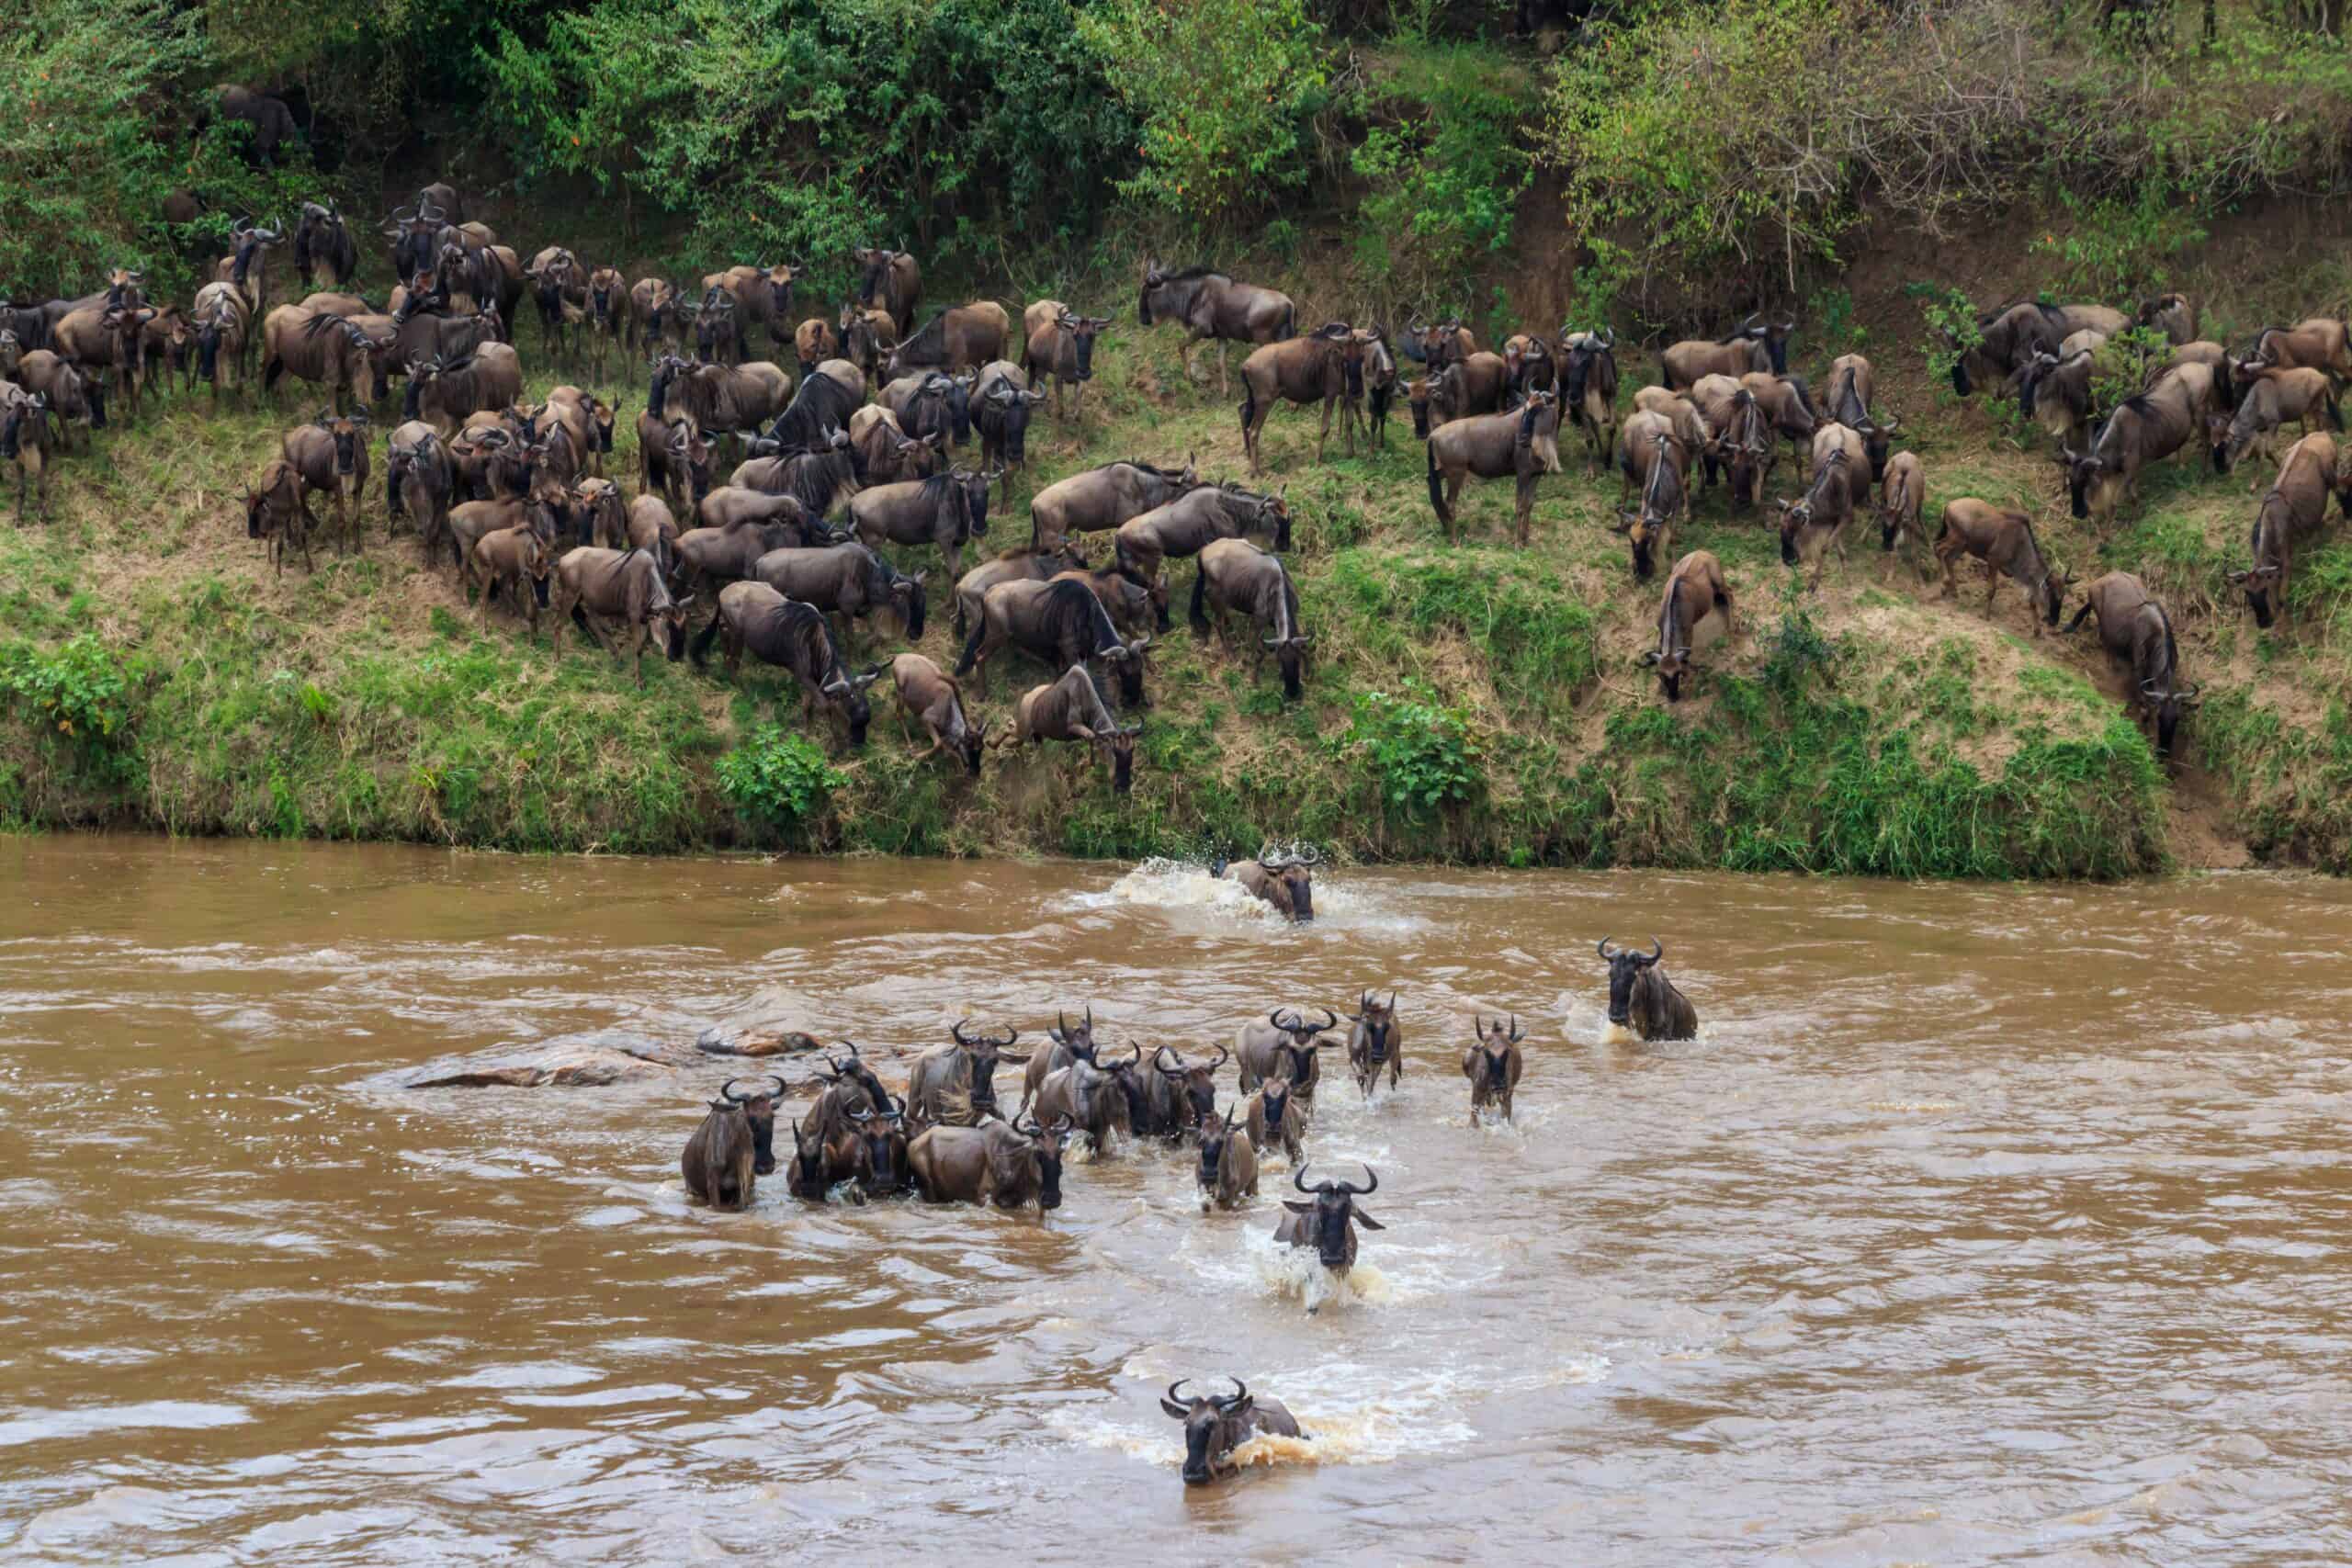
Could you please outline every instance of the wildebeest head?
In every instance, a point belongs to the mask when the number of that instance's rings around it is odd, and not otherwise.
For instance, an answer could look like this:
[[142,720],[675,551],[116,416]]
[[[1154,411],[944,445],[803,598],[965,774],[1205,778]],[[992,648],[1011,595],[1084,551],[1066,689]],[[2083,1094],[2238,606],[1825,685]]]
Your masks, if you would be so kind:
[[1474,1014],[1475,1050],[1477,1055],[1474,1084],[1494,1093],[1503,1093],[1509,1089],[1509,1065],[1510,1049],[1525,1037],[1517,1023],[1515,1014],[1510,1016],[1508,1032],[1503,1024],[1487,1025],[1481,1016]]
[[845,1112],[865,1149],[867,1170],[865,1179],[874,1190],[886,1192],[897,1190],[902,1183],[900,1162],[906,1142],[903,1122],[904,1105],[885,1094],[879,1099],[880,1109],[858,1108]]
[[1431,399],[1434,388],[1433,378],[1425,377],[1407,381],[1406,389],[1416,438],[1427,441],[1431,432]]
[[1772,373],[1778,376],[1787,376],[1787,343],[1796,325],[1795,318],[1792,317],[1785,320],[1767,321],[1755,334],[1763,342],[1770,359]]
[[1559,343],[1566,355],[1565,397],[1571,408],[1580,409],[1585,400],[1586,390],[1596,366],[1600,361],[1613,359],[1613,329],[1602,328],[1589,332],[1576,332],[1564,323]]
[[[1311,874],[1304,861],[1290,860],[1272,863],[1261,863],[1269,874],[1282,886],[1287,897],[1291,919],[1299,923],[1310,923],[1314,919]],[[1330,1014],[1322,1028],[1327,1029],[1336,1026],[1337,1014]]]
[[1654,953],[1645,955],[1633,949],[1611,951],[1609,938],[1603,937],[1598,945],[1598,952],[1609,966],[1610,987],[1609,1019],[1611,1023],[1623,1027],[1629,1025],[1631,1001],[1634,987],[1643,973],[1654,967],[1663,957],[1662,944],[1653,938]]
[[999,379],[982,395],[981,403],[997,417],[1000,450],[1011,463],[1025,462],[1025,433],[1031,411],[1047,398],[1044,390],[1018,389],[1007,380]]
[[680,305],[681,312],[690,313],[695,324],[696,355],[704,360],[717,360],[722,347],[733,341],[735,330],[735,301],[732,295],[713,288],[698,307]]
[[854,675],[842,670],[836,662],[832,674],[820,688],[824,696],[834,705],[847,727],[851,745],[854,748],[864,747],[871,716],[871,707],[865,692],[879,677],[881,671],[878,665]]
[[1025,1123],[1015,1123],[1012,1130],[1028,1139],[1039,1182],[1038,1201],[1041,1209],[1049,1211],[1059,1207],[1063,1199],[1060,1186],[1064,1149],[1075,1123],[1068,1115],[1057,1117],[1050,1127],[1041,1125],[1034,1116]]
[[1230,1451],[1251,1434],[1254,1400],[1243,1383],[1236,1378],[1236,1393],[1227,1397],[1196,1396],[1180,1401],[1178,1391],[1190,1380],[1180,1379],[1170,1386],[1160,1404],[1168,1415],[1184,1424],[1186,1450],[1182,1476],[1187,1485],[1206,1485],[1220,1470],[1231,1469]]
[[1306,1055],[1295,1046],[1285,1044],[1279,1048],[1288,1062],[1289,1077],[1276,1076],[1261,1080],[1260,1092],[1261,1113],[1270,1141],[1279,1140],[1279,1130],[1286,1121],[1294,1090],[1305,1070]]
[[2185,688],[2173,688],[2170,682],[2152,679],[2141,682],[2140,692],[2143,705],[2152,716],[2156,727],[2157,750],[2160,758],[2168,760],[2172,755],[2177,726],[2198,699],[2198,688],[2193,684]]
[[1306,1179],[1306,1163],[1294,1172],[1294,1186],[1300,1191],[1313,1195],[1311,1203],[1284,1199],[1284,1207],[1295,1213],[1311,1217],[1310,1237],[1321,1263],[1327,1269],[1344,1270],[1352,1265],[1354,1249],[1351,1224],[1376,1232],[1385,1227],[1354,1206],[1354,1199],[1377,1191],[1377,1172],[1366,1165],[1368,1183],[1361,1187],[1343,1181],[1324,1181],[1309,1186]]
[[741,1109],[747,1120],[753,1145],[755,1175],[772,1175],[775,1168],[773,1140],[775,1104],[783,1096],[786,1085],[781,1077],[771,1077],[774,1091],[763,1088],[739,1094],[733,1088],[738,1079],[730,1078],[722,1088],[720,1102],[713,1102],[713,1109],[718,1109],[720,1104]]
[[249,217],[233,224],[231,238],[232,246],[232,280],[242,288],[248,282],[252,269],[267,248],[282,242],[284,226],[281,220],[275,228],[257,227]]
[[1080,1022],[1073,1029],[1067,1018],[1066,1010],[1057,1010],[1057,1025],[1048,1030],[1048,1036],[1056,1046],[1069,1050],[1072,1054],[1090,1059],[1096,1045],[1090,1001],[1084,1008]]
[[1100,333],[1111,324],[1111,318],[1091,318],[1076,314],[1064,308],[1057,315],[1056,325],[1062,339],[1075,352],[1076,379],[1082,381],[1091,380],[1092,376],[1091,360],[1096,338]]
[[688,478],[691,500],[697,503],[707,496],[711,486],[712,446],[689,420],[680,419],[671,424],[667,444],[668,457],[673,468]]
[[1393,988],[1385,1003],[1369,990],[1360,994],[1359,1011],[1347,1015],[1351,1021],[1363,1026],[1368,1060],[1374,1067],[1385,1066],[1388,1060],[1394,1038],[1396,993]]
[[2071,447],[2063,448],[2063,460],[2067,469],[2071,514],[2078,519],[2086,519],[2090,514],[2088,501],[2090,491],[2110,467],[2109,459],[2102,456],[2095,443],[2093,449],[2086,453],[2077,452]]
[[1780,527],[1781,553],[1784,564],[1793,567],[1800,563],[1797,542],[1803,529],[1815,519],[1816,500],[1830,485],[1843,486],[1846,482],[1844,468],[1848,457],[1842,447],[1829,451],[1816,468],[1814,480],[1804,497],[1793,502],[1784,500],[1779,503],[1781,515]]
[[1230,1104],[1222,1122],[1216,1120],[1214,1111],[1214,1096],[1212,1090],[1209,1106],[1199,1119],[1200,1146],[1196,1179],[1200,1188],[1213,1192],[1217,1187],[1226,1154],[1234,1134],[1233,1110]]
[[923,635],[927,617],[927,569],[920,570],[910,577],[899,573],[886,562],[886,569],[890,570],[889,592],[910,641],[919,642]]
[[802,263],[771,264],[763,262],[760,265],[763,283],[768,291],[771,326],[781,341],[785,323],[790,321],[796,284],[807,268]]
[[354,473],[369,418],[364,410],[343,415],[335,415],[322,409],[313,421],[316,426],[330,436],[334,445],[336,474],[348,477]]
[[1139,323],[1147,328],[1153,325],[1153,296],[1167,281],[1167,274],[1157,265],[1156,260],[1147,255],[1143,262],[1138,304]]
[[994,1072],[1001,1060],[1026,1064],[1028,1055],[1014,1055],[1006,1048],[1018,1041],[1019,1030],[1012,1029],[1001,1040],[984,1034],[973,1039],[963,1032],[964,1019],[951,1028],[951,1035],[957,1045],[967,1055],[971,1064],[971,1103],[977,1111],[994,1111],[997,1103],[993,1082]]
[[[1188,1101],[1194,1124],[1206,1129],[1214,1115],[1215,1089],[1212,1075],[1229,1060],[1230,1053],[1219,1044],[1217,1059],[1203,1067],[1188,1067],[1180,1057],[1164,1046],[1154,1054],[1153,1066]],[[1160,1059],[1168,1055],[1176,1061],[1174,1067],[1165,1065]]]
[[859,272],[858,299],[861,303],[878,306],[885,302],[882,297],[886,277],[899,253],[890,247],[854,248],[851,254]]
[[[1124,795],[1131,794],[1134,744],[1142,728],[1140,722],[1133,725],[1116,728],[1106,733],[1097,732],[1094,742],[1108,756],[1113,774],[1112,782],[1114,794]],[[1122,669],[1123,674],[1129,669],[1139,667],[1139,660],[1130,660]]]
[[826,1162],[825,1146],[820,1129],[797,1119],[790,1124],[794,1141],[791,1167],[786,1175],[787,1186],[796,1195],[807,1197],[821,1194],[826,1187]]
[[[1145,636],[1117,646],[1117,653],[1105,651],[1115,666],[1121,703],[1127,705],[1141,705],[1145,701],[1144,678],[1146,667],[1145,660],[1154,639]],[[1132,730],[1127,737],[1131,747],[1133,735]]]

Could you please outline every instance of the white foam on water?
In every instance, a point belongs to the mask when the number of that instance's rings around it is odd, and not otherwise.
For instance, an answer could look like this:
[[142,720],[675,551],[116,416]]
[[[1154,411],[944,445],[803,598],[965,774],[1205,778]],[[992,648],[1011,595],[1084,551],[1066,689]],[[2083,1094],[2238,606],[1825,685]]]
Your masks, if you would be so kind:
[[1125,874],[1105,890],[1068,895],[1057,907],[1075,911],[1144,908],[1158,910],[1173,919],[1268,933],[1289,931],[1313,935],[1326,929],[1410,931],[1427,922],[1391,903],[1387,893],[1325,871],[1316,873],[1313,895],[1316,920],[1305,926],[1294,926],[1273,908],[1232,880],[1211,876],[1205,864],[1152,857]]

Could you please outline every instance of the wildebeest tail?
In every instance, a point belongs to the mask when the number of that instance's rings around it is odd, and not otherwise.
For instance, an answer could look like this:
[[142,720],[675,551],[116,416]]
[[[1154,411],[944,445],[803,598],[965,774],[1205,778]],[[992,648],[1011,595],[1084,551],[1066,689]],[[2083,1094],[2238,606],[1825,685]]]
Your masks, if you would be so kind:
[[708,650],[718,637],[724,614],[716,608],[710,621],[690,646],[690,654],[693,661],[698,668],[705,663]]
[[1283,321],[1281,335],[1282,339],[1287,340],[1296,335],[1295,321],[1295,305],[1287,306]]
[[1204,630],[1207,628],[1204,592],[1205,573],[1197,568],[1188,610],[1188,622],[1195,629]]
[[1239,406],[1239,417],[1246,435],[1252,423],[1256,413],[1255,387],[1245,368],[1245,399]]
[[972,623],[967,641],[953,673],[959,677],[967,673],[975,665],[986,632],[986,618],[984,610],[982,615]]
[[2325,412],[2331,426],[2339,433],[2345,431],[2346,427],[2340,410],[2338,400],[2332,389],[2325,397]]
[[1425,444],[1427,466],[1427,480],[1430,502],[1439,521],[1450,524],[1453,519],[1445,499],[1442,476],[1434,453],[1434,437]]

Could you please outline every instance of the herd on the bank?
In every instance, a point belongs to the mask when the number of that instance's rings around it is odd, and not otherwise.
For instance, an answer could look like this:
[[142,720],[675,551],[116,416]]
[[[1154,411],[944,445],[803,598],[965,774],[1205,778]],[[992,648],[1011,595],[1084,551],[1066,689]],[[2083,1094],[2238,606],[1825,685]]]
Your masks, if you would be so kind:
[[[729,266],[689,285],[591,265],[562,244],[523,256],[435,184],[382,228],[399,284],[380,308],[351,291],[359,247],[335,205],[306,203],[294,222],[237,223],[231,252],[186,309],[148,299],[140,272],[119,268],[88,296],[0,309],[0,455],[44,508],[51,456],[107,424],[110,391],[134,420],[156,385],[310,384],[325,401],[248,485],[244,521],[281,572],[289,554],[311,564],[315,500],[330,508],[336,548],[359,548],[371,487],[372,407],[401,389],[401,418],[381,440],[385,513],[481,596],[527,620],[575,624],[641,668],[649,641],[673,660],[720,647],[731,672],[746,653],[791,671],[810,719],[821,709],[863,745],[870,684],[889,676],[906,724],[976,774],[988,750],[1069,741],[1128,784],[1152,639],[1170,629],[1170,563],[1195,560],[1188,621],[1201,634],[1245,620],[1295,699],[1314,641],[1283,558],[1294,534],[1286,496],[1139,459],[1104,464],[1035,491],[1029,545],[964,566],[1023,468],[1032,414],[1082,400],[1107,320],[1040,299],[1020,320],[985,299],[920,315],[922,271],[902,246],[853,251],[855,294],[832,315],[798,316],[799,262]],[[1758,508],[1775,487],[1781,559],[1815,576],[1865,515],[1886,549],[1929,548],[1952,595],[1962,557],[1982,563],[1989,617],[2004,581],[2018,585],[2037,635],[2059,623],[2072,576],[2044,552],[2028,513],[1966,497],[1948,501],[1929,538],[1924,467],[1874,400],[1871,362],[1840,355],[1819,390],[1787,367],[1795,320],[1755,314],[1724,338],[1671,344],[1621,419],[1615,333],[1605,327],[1513,334],[1494,353],[1458,321],[1308,327],[1290,297],[1204,267],[1171,271],[1145,261],[1136,319],[1182,326],[1186,375],[1195,344],[1246,344],[1239,420],[1253,477],[1266,418],[1280,402],[1322,406],[1317,457],[1336,414],[1345,440],[1383,444],[1400,380],[1425,457],[1430,507],[1458,541],[1460,490],[1472,478],[1514,480],[1516,538],[1527,541],[1538,479],[1559,471],[1562,422],[1622,478],[1619,522],[1636,580],[1666,577],[1647,664],[1672,702],[1734,615],[1734,586],[1713,553],[1674,554],[1675,527],[1718,485],[1735,514]],[[2233,576],[2263,628],[2284,615],[2294,561],[2352,489],[2331,436],[2352,355],[2336,317],[2263,329],[2240,354],[2198,337],[2194,305],[2175,293],[2138,310],[2021,302],[1984,313],[1952,350],[1955,390],[2005,389],[2057,440],[2075,514],[2105,525],[2147,467],[2199,442],[2221,471],[2258,451],[2278,465],[2254,522],[2249,568]],[[2182,681],[2168,616],[2134,575],[2114,571],[2089,584],[2068,630],[2092,616],[2165,752],[2196,689]],[[615,355],[649,366],[633,498],[605,470],[620,413],[586,387],[562,384],[526,404],[513,322],[529,309],[551,356],[602,381]],[[850,651],[880,610],[919,639],[933,584],[885,552],[935,548],[953,592],[961,654],[952,673],[913,651],[855,667]],[[2137,393],[2095,411],[2100,349],[2137,325],[2175,344]],[[1046,667],[1005,720],[973,714],[962,685],[1010,650]],[[288,244],[306,298],[270,306],[270,256]],[[794,368],[752,356],[755,341],[792,349]],[[1089,559],[1084,534],[1111,535],[1107,557]],[[2305,433],[2282,457],[2273,450],[2286,423]],[[1783,442],[1793,482],[1773,485]]]
[[[1384,1229],[1359,1201],[1380,1190],[1379,1173],[1367,1166],[1363,1181],[1308,1179],[1306,1142],[1320,1081],[1320,1054],[1338,1045],[1339,1012],[1279,1006],[1241,1024],[1212,1057],[1189,1057],[1170,1045],[1111,1047],[1100,1038],[1091,1005],[1074,1021],[1063,1011],[1031,1053],[1015,1053],[1021,1031],[967,1032],[966,1020],[910,1064],[903,1091],[894,1095],[849,1041],[844,1057],[803,1034],[786,1042],[796,1052],[822,1053],[821,1089],[802,1111],[784,1117],[788,1142],[779,1154],[775,1136],[786,1090],[782,1077],[727,1080],[683,1149],[680,1169],[690,1198],[727,1211],[750,1207],[760,1179],[782,1171],[787,1192],[804,1201],[877,1200],[911,1194],[924,1201],[1055,1210],[1061,1202],[1065,1149],[1077,1137],[1098,1157],[1129,1142],[1191,1149],[1196,1191],[1203,1209],[1239,1210],[1258,1196],[1261,1156],[1281,1152],[1300,1198],[1285,1198],[1273,1236],[1278,1246],[1313,1251],[1320,1267],[1343,1279],[1356,1265],[1360,1232]],[[1658,965],[1665,949],[1617,950],[1604,938],[1611,1021],[1646,1041],[1694,1039],[1697,1012]],[[1301,1436],[1283,1407],[1240,1392],[1226,1399],[1177,1400],[1175,1385],[1163,1406],[1187,1427],[1186,1482],[1201,1484],[1228,1467],[1229,1450],[1258,1430]],[[1523,1064],[1519,1020],[1477,1018],[1457,1061],[1469,1088],[1469,1120],[1510,1122]],[[1346,1057],[1364,1101],[1402,1084],[1406,1044],[1396,994],[1365,990],[1346,1020]],[[1001,1109],[995,1074],[1007,1062],[1023,1070],[1021,1100],[1010,1116]],[[1230,1064],[1236,1087],[1220,1112],[1216,1077]]]

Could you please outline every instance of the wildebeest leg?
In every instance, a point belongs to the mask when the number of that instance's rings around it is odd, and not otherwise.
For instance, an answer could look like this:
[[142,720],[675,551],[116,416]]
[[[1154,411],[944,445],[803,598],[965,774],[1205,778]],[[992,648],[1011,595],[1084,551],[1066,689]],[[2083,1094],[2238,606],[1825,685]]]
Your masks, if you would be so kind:
[[[1319,466],[1325,459],[1325,451],[1332,419],[1334,400],[1327,395],[1323,401],[1321,426],[1318,433],[1316,460]],[[1352,445],[1349,454],[1352,456]]]
[[1220,397],[1229,396],[1229,384],[1228,376],[1229,359],[1227,344],[1222,339],[1217,339],[1216,344],[1220,378]]
[[1995,600],[2002,575],[1998,569],[1989,560],[1985,563],[1984,570],[1987,581],[1987,594],[1984,608],[1985,618],[1989,621],[1993,619]]
[[1459,545],[1461,514],[1459,507],[1460,496],[1466,481],[1467,468],[1448,478],[1447,502],[1449,543]]
[[1521,547],[1527,547],[1530,542],[1532,506],[1538,474],[1527,473],[1520,476],[1517,484],[1515,525],[1516,542]]
[[627,635],[634,667],[635,682],[641,690],[645,683],[643,672],[643,652],[650,633],[650,622],[632,623]]

